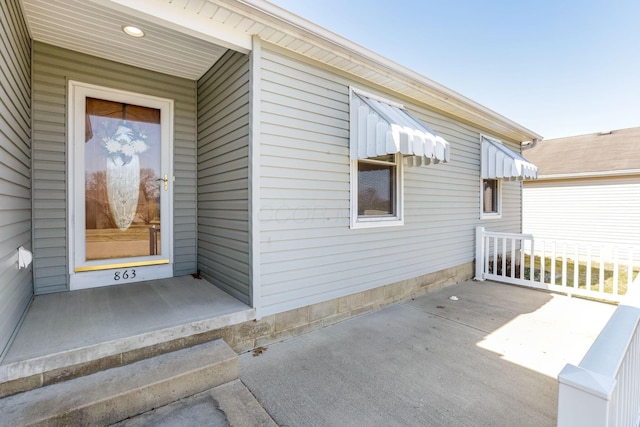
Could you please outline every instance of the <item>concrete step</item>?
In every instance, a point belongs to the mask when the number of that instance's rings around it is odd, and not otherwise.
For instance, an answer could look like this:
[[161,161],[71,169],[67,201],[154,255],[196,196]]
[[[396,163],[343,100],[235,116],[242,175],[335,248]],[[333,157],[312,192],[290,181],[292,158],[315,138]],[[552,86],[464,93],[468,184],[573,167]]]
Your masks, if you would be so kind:
[[110,369],[60,383],[32,390],[0,399],[0,426],[36,426],[109,425],[232,381],[238,378],[238,356],[222,339],[203,344],[150,358],[124,366]]
[[245,427],[277,427],[277,425],[242,382],[238,379],[203,392],[117,423],[112,427],[149,427],[201,426],[216,427],[240,426]]
[[[246,322],[255,318],[255,309],[238,310],[232,309],[232,313],[222,314],[215,314],[211,317],[159,329],[153,329],[145,332],[128,334],[121,332],[124,336],[108,339],[109,335],[103,335],[100,322],[92,324],[95,330],[88,328],[94,340],[96,336],[102,337],[98,342],[90,343],[78,342],[72,346],[68,337],[61,336],[59,341],[64,341],[69,348],[63,350],[59,348],[51,350],[45,345],[43,351],[34,354],[17,351],[14,347],[0,365],[0,398],[37,388],[51,385],[111,368],[122,366],[152,357],[228,336],[230,326]],[[39,341],[40,331],[34,332],[35,327],[31,324],[31,330],[20,330],[28,336],[28,340]],[[132,323],[136,323],[137,319],[131,319]],[[19,354],[11,354],[14,349]]]

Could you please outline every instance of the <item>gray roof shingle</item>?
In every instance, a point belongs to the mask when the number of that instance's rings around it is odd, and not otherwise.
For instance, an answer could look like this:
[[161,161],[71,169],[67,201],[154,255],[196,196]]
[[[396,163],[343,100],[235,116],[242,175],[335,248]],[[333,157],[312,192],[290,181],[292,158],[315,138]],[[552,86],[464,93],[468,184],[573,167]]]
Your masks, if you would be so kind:
[[523,151],[523,156],[538,167],[539,176],[562,174],[572,174],[594,172],[604,172],[640,169],[640,127],[598,133],[545,140],[538,143],[534,148]]

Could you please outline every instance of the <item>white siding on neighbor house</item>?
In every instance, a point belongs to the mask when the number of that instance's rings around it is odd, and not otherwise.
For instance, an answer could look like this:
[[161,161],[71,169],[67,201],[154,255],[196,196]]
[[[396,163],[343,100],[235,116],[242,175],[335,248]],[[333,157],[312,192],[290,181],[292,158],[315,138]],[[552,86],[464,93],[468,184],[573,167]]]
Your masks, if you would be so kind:
[[0,19],[2,23],[0,27],[0,362],[7,349],[7,345],[33,295],[32,266],[21,270],[17,268],[17,248],[23,246],[27,249],[32,250],[31,235],[31,109],[30,105],[31,81],[31,44],[19,0],[8,0],[0,3]]
[[251,304],[251,292],[249,280],[248,187],[249,91],[249,56],[229,50],[198,82],[198,266],[203,276],[212,283],[247,304]]
[[66,113],[67,79],[171,99],[175,100],[174,109],[174,274],[178,275],[196,272],[196,83],[192,81],[145,70],[36,42],[33,49],[33,153],[34,265],[36,294],[40,294],[67,290],[68,265],[67,260],[67,185],[66,164],[67,158]]
[[630,246],[640,246],[640,176],[627,177],[555,180],[540,180],[526,183],[523,192],[523,232],[533,234],[536,239],[565,240],[573,240]]
[[[378,94],[400,103],[451,143],[451,163],[404,169],[405,226],[350,230],[349,96],[349,85],[371,92],[375,90],[315,64],[294,58],[272,47],[263,47],[261,78],[260,192],[261,244],[261,314],[266,315],[354,293],[471,262],[474,258],[474,228],[480,224],[497,231],[521,232],[521,182],[505,182],[503,186],[503,216],[496,220],[480,220],[480,130],[394,97],[378,90]],[[509,144],[512,149],[520,151],[518,144]]]

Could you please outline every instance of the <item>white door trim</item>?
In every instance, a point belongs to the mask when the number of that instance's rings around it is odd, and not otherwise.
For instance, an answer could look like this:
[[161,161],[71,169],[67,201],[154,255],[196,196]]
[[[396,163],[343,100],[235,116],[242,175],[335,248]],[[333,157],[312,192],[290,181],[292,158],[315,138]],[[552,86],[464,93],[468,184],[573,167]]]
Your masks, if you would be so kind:
[[[174,104],[172,100],[69,80],[68,85],[68,158],[67,168],[68,180],[68,238],[69,288],[73,290],[169,277],[173,276],[173,136]],[[84,144],[77,143],[80,137],[85,136],[85,97],[92,97],[159,109],[161,116],[161,174],[169,177],[168,190],[161,198],[161,255],[151,256],[87,261],[85,253],[85,209]]]

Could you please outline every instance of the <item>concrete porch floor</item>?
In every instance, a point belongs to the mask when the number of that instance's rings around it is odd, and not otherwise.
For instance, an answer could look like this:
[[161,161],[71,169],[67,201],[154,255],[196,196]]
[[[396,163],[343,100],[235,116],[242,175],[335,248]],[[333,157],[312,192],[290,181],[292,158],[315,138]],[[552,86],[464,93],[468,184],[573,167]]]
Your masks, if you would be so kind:
[[240,356],[240,378],[279,425],[314,426],[556,426],[558,388],[557,375],[566,363],[578,364],[614,311],[616,306],[504,284],[468,281],[285,341],[271,345],[258,358],[246,353]]
[[37,296],[32,303],[0,367],[0,382],[37,374],[75,364],[85,363],[110,356],[165,343],[196,334],[244,322],[255,318],[255,310],[232,297],[203,279],[195,279],[190,275],[159,280]]

